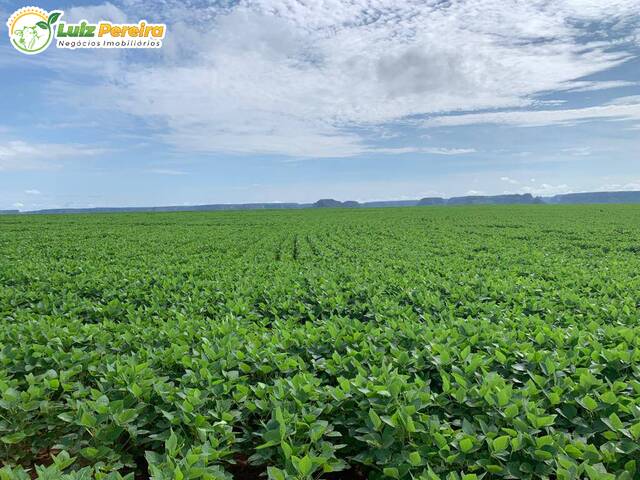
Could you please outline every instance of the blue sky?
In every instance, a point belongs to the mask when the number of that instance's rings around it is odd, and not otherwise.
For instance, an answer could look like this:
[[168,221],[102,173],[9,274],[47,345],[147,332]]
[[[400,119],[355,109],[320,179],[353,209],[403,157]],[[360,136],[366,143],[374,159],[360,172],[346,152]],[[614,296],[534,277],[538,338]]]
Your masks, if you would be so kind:
[[328,197],[366,201],[474,194],[529,193],[538,195],[597,190],[640,190],[640,0],[457,0],[348,0],[144,1],[138,0],[57,2],[41,1],[37,7],[63,10],[66,21],[81,20],[137,23],[141,19],[168,24],[163,49],[146,51],[64,50],[52,46],[42,54],[27,57],[11,48],[4,22],[22,3],[0,0],[2,23],[0,47],[0,208],[35,209],[57,207],[174,205],[187,204],[290,201],[306,202]]

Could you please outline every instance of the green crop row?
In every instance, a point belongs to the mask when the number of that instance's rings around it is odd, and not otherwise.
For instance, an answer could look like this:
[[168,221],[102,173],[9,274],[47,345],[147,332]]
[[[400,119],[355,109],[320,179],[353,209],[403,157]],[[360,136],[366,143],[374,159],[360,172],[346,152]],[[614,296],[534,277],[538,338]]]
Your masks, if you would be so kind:
[[206,213],[0,217],[0,461],[0,479],[202,479],[267,478],[271,480],[342,479],[472,480],[477,479],[640,479],[640,208],[619,206],[428,208]]

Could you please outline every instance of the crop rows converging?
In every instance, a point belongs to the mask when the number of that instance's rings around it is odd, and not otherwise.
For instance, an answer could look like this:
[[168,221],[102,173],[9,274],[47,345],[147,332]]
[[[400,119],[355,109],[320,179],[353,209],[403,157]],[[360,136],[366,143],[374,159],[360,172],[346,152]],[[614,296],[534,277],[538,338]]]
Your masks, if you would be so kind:
[[632,206],[508,206],[478,207],[44,216],[8,216],[0,218],[0,449],[0,480],[53,479],[357,479],[458,480],[495,479],[640,479],[640,208]]

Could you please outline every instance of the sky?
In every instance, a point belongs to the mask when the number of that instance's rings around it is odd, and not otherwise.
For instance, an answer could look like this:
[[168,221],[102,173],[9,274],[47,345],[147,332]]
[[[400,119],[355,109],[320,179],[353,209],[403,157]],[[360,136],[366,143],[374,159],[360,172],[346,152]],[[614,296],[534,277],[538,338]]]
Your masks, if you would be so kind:
[[28,2],[47,10],[62,10],[65,21],[162,22],[168,26],[161,50],[63,50],[52,45],[40,55],[24,56],[10,45],[5,23],[13,11],[28,4],[0,0],[0,209],[32,210],[46,208],[175,205],[257,202],[313,202],[320,198],[364,201],[481,194],[526,193],[545,196],[569,192],[611,190],[640,190],[640,0],[241,0],[199,1],[155,0]]

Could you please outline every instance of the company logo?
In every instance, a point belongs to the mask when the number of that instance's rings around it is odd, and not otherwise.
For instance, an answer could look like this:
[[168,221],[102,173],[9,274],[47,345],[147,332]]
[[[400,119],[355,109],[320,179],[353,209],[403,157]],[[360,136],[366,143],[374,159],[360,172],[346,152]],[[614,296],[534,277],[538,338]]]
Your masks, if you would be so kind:
[[36,7],[25,7],[16,11],[9,19],[7,23],[10,40],[13,46],[19,51],[26,54],[37,54],[47,49],[55,39],[57,48],[73,49],[80,48],[160,48],[166,32],[166,25],[149,23],[145,20],[141,20],[136,24],[116,24],[109,21],[102,20],[96,23],[83,20],[78,23],[70,23],[60,20],[64,12],[56,10],[49,12]]
[[42,9],[35,7],[26,7],[18,10],[10,17],[7,23],[9,36],[12,44],[16,49],[23,53],[31,55],[39,53],[45,50],[51,43],[54,37],[53,26],[63,12],[53,11],[49,13]]

